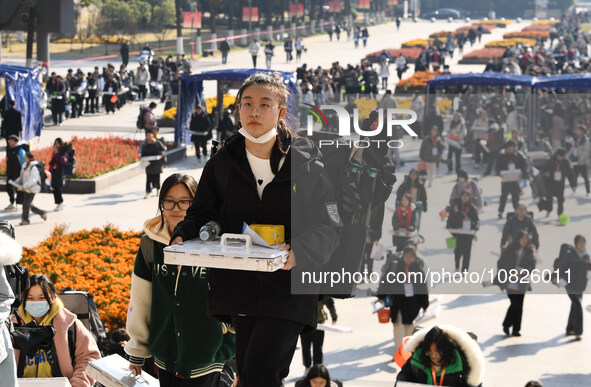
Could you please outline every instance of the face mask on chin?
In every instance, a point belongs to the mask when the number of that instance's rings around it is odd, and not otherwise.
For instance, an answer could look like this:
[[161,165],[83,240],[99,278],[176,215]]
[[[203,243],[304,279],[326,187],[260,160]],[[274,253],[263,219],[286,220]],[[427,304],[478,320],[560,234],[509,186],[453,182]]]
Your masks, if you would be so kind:
[[264,144],[274,139],[277,135],[277,130],[275,127],[264,134],[258,137],[255,137],[248,133],[244,128],[240,128],[238,131],[240,134],[250,141],[254,143],[260,144]]

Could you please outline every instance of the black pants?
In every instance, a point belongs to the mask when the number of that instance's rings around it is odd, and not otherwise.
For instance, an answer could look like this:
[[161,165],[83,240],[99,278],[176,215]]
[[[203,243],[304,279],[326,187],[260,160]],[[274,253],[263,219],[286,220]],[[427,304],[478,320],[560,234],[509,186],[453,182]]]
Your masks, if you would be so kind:
[[296,50],[296,61],[300,60],[301,58],[302,50]]
[[63,121],[63,112],[58,112],[58,110],[56,109],[52,109],[52,119],[54,124],[61,124]]
[[499,151],[492,151],[488,153],[487,158],[487,167],[484,173],[487,175],[491,173],[493,169],[494,165],[499,153]]
[[404,72],[404,70],[397,70],[397,75],[399,79],[400,80],[401,80]]
[[510,301],[510,305],[507,311],[505,318],[503,322],[503,326],[508,328],[513,327],[513,333],[519,333],[521,329],[521,325],[523,308],[524,298],[525,294],[508,294]]
[[257,58],[257,56],[253,55],[252,56],[253,68],[256,68]]
[[382,79],[382,89],[387,89],[387,87],[388,77],[384,77],[380,78]]
[[160,174],[146,174],[146,193],[150,193],[155,187],[158,191],[160,188]]
[[55,204],[59,204],[63,203],[62,188],[63,187],[52,187],[54,199]]
[[514,209],[516,209],[519,203],[520,188],[518,182],[511,182],[507,183],[501,183],[501,194],[498,212],[501,214],[504,212],[507,199],[509,194],[511,194],[511,198],[512,204]]
[[193,139],[193,143],[195,147],[196,156],[199,160],[202,152],[204,157],[207,157],[207,142],[208,140],[206,136],[194,136]]
[[461,153],[462,149],[450,145],[448,148],[448,157],[447,159],[448,171],[452,173],[453,169],[452,156],[455,156],[455,169],[457,173],[461,168]]
[[[323,364],[323,345],[325,333],[323,330],[315,330],[314,332],[306,334],[301,334],[300,336],[302,348],[302,353],[303,363],[304,367],[311,367],[312,364],[316,365]],[[313,361],[312,358],[311,351],[311,347],[313,347]]]
[[454,249],[455,259],[455,268],[458,269],[460,268],[460,260],[463,258],[461,269],[462,272],[469,269],[469,265],[471,256],[471,250],[473,238],[473,235],[455,234],[456,240],[456,248]]
[[566,329],[567,332],[572,331],[576,335],[582,335],[583,331],[583,319],[582,298],[582,294],[568,294],[571,301],[571,306]]
[[146,97],[147,93],[147,89],[145,85],[139,85],[138,88],[138,97],[140,100],[144,100]]
[[[18,191],[14,186],[10,184],[6,184],[6,188],[9,198],[11,204],[14,204],[16,198],[16,204],[23,204],[24,195],[24,191]],[[7,180],[15,180],[20,176],[9,176],[8,175]]]
[[115,112],[116,103],[112,103],[111,101],[112,95],[104,95],[103,98],[103,104],[104,102],[106,112]]
[[23,201],[22,220],[28,222],[29,220],[29,212],[31,211],[36,214],[42,216],[45,212],[42,210],[32,205],[33,200],[35,196],[35,194],[25,192],[24,194]]
[[552,190],[550,195],[545,197],[541,206],[542,208],[548,210],[546,211],[552,212],[553,208],[553,198],[556,197],[557,201],[557,205],[558,215],[562,214],[564,210],[564,187],[561,189],[563,190],[557,189]]
[[84,98],[83,95],[77,94],[75,96],[75,105],[74,110],[75,113],[78,117],[82,115],[84,102]]
[[304,324],[286,320],[271,318],[258,318],[247,316],[232,316],[232,320],[236,333],[236,356],[239,379],[242,387],[283,387],[283,379],[288,375],[291,362],[296,348],[298,337],[303,329]]
[[98,112],[98,103],[97,90],[93,89],[88,91],[88,97],[86,98],[85,113],[93,113]]
[[588,173],[588,169],[586,165],[576,165],[573,167],[573,171],[575,176],[575,182],[578,178],[579,174],[583,176],[585,184],[586,192],[588,195],[590,192],[590,185]]
[[158,368],[158,377],[161,387],[203,387],[218,386],[219,376],[219,372],[211,373],[198,378],[186,379],[177,378],[174,374],[166,371],[162,369]]

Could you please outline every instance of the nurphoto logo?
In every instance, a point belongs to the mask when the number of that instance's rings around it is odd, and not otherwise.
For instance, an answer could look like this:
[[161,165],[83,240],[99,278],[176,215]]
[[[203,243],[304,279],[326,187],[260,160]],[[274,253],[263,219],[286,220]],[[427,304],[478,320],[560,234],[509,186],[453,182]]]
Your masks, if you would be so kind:
[[[359,112],[357,108],[353,109],[353,115],[352,120],[348,111],[343,107],[335,105],[321,105],[320,108],[310,104],[304,104],[311,109],[306,109],[310,114],[307,118],[307,132],[308,136],[312,136],[314,131],[313,127],[314,123],[314,117],[321,123],[322,127],[328,129],[329,127],[328,121],[324,113],[327,110],[332,110],[336,113],[338,121],[338,133],[339,137],[344,138],[351,137],[351,121],[355,133],[362,138],[354,141],[348,140],[339,143],[349,147],[368,148],[373,142],[379,148],[383,145],[393,149],[402,148],[403,142],[397,139],[386,140],[382,139],[371,139],[381,134],[385,124],[387,137],[393,137],[394,131],[394,127],[399,126],[411,137],[418,137],[415,131],[409,126],[417,121],[417,115],[415,111],[408,109],[391,108],[385,109],[381,108],[377,109],[378,115],[374,122],[370,125],[370,130],[362,130],[359,126]],[[323,146],[340,145],[337,140],[323,140],[318,143],[319,149]]]

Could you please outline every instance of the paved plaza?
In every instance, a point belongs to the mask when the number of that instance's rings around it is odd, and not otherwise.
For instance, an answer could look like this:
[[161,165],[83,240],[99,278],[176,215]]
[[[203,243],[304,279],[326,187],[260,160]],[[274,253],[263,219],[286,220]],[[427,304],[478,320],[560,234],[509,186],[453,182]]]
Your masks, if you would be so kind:
[[[564,335],[571,301],[562,293],[558,295],[528,294],[525,298],[522,337],[504,337],[501,324],[509,302],[505,294],[443,295],[440,302],[442,310],[438,318],[427,322],[426,327],[441,324],[454,325],[476,334],[486,359],[485,387],[521,387],[530,379],[540,380],[544,386],[577,387],[591,386],[591,314],[585,312],[583,341],[576,341]],[[376,287],[365,284],[359,286],[356,298],[336,301],[339,325],[352,328],[353,334],[327,333],[324,346],[325,362],[334,378],[343,380],[345,386],[393,386],[398,368],[392,361],[394,350],[392,324],[379,324],[376,315],[371,314],[371,302],[374,298],[366,295]],[[92,195],[64,195],[67,205],[63,211],[49,214],[46,223],[37,216],[31,216],[31,226],[17,227],[17,238],[25,246],[32,247],[46,238],[56,224],[68,224],[70,231],[101,226],[111,223],[122,229],[141,230],[144,220],[156,214],[157,197],[144,198],[145,175],[141,175]],[[430,33],[455,29],[467,23],[459,22],[404,22],[398,33],[393,22],[369,28],[368,46],[356,49],[341,36],[341,42],[330,42],[326,34],[304,39],[308,51],[301,60],[311,68],[319,66],[326,68],[337,59],[343,65],[356,63],[369,52],[398,47],[404,41],[416,38],[427,38]],[[579,189],[572,197],[567,189],[565,211],[572,220],[567,226],[560,226],[555,213],[547,218],[542,217],[533,204],[530,188],[526,189],[521,199],[535,215],[535,221],[540,237],[540,268],[551,268],[561,243],[572,243],[574,236],[579,233],[591,238],[591,197],[584,197],[584,188],[579,183]],[[437,213],[447,205],[456,175],[448,175],[446,166],[441,165],[433,187],[427,189],[429,211],[422,216],[421,233],[426,239],[419,249],[430,268],[453,270],[453,251],[446,248],[445,240],[449,235]],[[67,141],[73,136],[95,137],[112,135],[140,139],[134,128],[140,102],[132,102],[114,115],[92,115],[65,121],[63,126],[44,128],[40,139],[32,148],[50,145],[58,135]],[[479,179],[484,198],[488,203],[480,215],[481,228],[472,249],[471,270],[479,271],[485,267],[496,267],[503,221],[496,218],[501,179],[495,176]],[[228,65],[222,66],[220,56],[204,58],[193,63],[193,72],[252,66],[248,51],[235,49],[230,52]],[[204,164],[197,162],[190,148],[188,158],[165,167],[163,178],[175,172],[187,173],[198,179]],[[505,32],[519,30],[530,22],[512,23],[505,29],[496,29],[473,48],[481,48],[488,41],[500,39]],[[287,383],[290,387],[304,372],[300,351],[296,351]],[[420,141],[405,139],[402,160],[417,160]],[[273,63],[274,70],[295,71],[296,63],[286,64],[282,46],[277,48]],[[52,194],[36,195],[35,206],[49,210],[54,207]],[[451,63],[451,72],[483,71],[483,66],[457,66],[458,54]],[[389,230],[395,198],[394,194],[388,201],[383,230]],[[417,163],[409,162],[397,171],[397,189],[404,176]],[[483,171],[474,169],[470,158],[464,155],[463,163],[471,176],[480,176]],[[0,218],[19,224],[20,212],[0,212]],[[104,66],[107,62],[77,62],[85,71],[95,66]],[[215,95],[214,82],[205,82],[205,96]],[[0,195],[0,207],[4,208],[9,201],[5,193]],[[69,65],[61,64],[51,69],[63,74]],[[391,246],[390,235],[385,232],[381,243]],[[162,129],[165,139],[172,139],[172,129]],[[392,65],[390,83],[394,87],[395,72]],[[584,296],[583,305],[591,305],[591,297]],[[374,271],[380,271],[382,262],[375,262]],[[163,103],[158,105],[157,114],[162,114]],[[464,49],[465,54],[471,50],[468,44]]]

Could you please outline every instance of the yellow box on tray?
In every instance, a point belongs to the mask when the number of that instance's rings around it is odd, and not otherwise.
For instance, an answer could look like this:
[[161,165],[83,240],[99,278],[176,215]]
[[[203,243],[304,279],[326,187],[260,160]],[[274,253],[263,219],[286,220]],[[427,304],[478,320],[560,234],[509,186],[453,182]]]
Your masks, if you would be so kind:
[[281,225],[253,224],[249,226],[269,244],[273,245],[284,242],[285,238],[285,226]]

